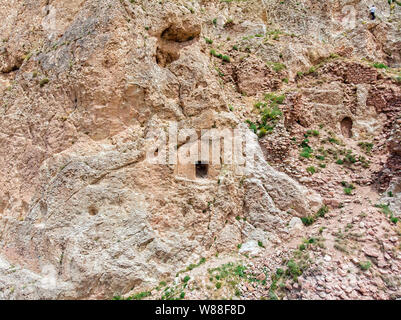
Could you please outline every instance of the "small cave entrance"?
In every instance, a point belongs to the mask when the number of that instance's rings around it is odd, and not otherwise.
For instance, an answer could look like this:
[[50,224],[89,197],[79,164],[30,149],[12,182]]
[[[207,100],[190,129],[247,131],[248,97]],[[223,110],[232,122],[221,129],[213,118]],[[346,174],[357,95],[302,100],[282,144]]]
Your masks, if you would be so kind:
[[209,167],[208,163],[204,163],[201,161],[197,161],[195,165],[196,174],[196,178],[206,178],[208,177],[208,173]]
[[179,49],[178,49],[173,46],[166,44],[161,44],[157,47],[156,54],[156,60],[157,64],[163,67],[165,67],[175,61],[179,59],[180,54],[179,53]]
[[350,117],[346,117],[342,119],[341,124],[341,131],[343,136],[349,138],[353,137],[352,136],[352,132],[353,122],[351,118]]
[[198,39],[201,31],[201,27],[197,24],[193,24],[193,22],[188,20],[188,21],[181,22],[176,24],[171,24],[169,27],[162,31],[159,37],[158,45],[156,51],[156,61],[160,66],[165,67],[171,63],[179,59],[180,55],[180,50],[184,47],[190,45]]
[[88,211],[89,215],[94,216],[98,214],[98,209],[93,205],[91,205],[88,209]]

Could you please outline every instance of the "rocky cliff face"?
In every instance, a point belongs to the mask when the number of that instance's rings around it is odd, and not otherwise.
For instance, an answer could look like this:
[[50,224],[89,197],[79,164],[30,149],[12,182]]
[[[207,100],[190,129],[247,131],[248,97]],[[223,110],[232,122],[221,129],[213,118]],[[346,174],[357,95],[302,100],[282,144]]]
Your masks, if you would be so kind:
[[[0,298],[108,298],[153,289],[161,281],[172,281],[179,270],[190,271],[206,261],[216,266],[221,262],[256,256],[271,270],[281,262],[267,259],[271,253],[288,257],[296,240],[313,231],[302,225],[319,214],[322,221],[333,218],[349,203],[349,220],[368,209],[380,217],[379,208],[370,208],[386,188],[393,220],[383,219],[396,238],[387,254],[395,267],[395,273],[401,270],[396,217],[400,215],[398,179],[400,175],[399,122],[401,103],[401,39],[400,35],[401,7],[378,0],[378,20],[369,21],[367,1],[272,1],[268,0],[226,1],[215,0],[205,1],[76,0],[75,1],[9,1],[1,3],[0,54]],[[168,131],[173,122],[179,129],[237,129],[254,155],[254,165],[244,171],[231,164],[208,165],[198,176],[196,164],[149,164],[147,155],[162,133]],[[355,208],[347,196],[336,191],[341,178],[368,193]],[[383,297],[400,294],[396,281],[390,289],[383,287]],[[256,298],[248,295],[245,288],[235,288],[243,298]],[[185,145],[187,136],[181,136],[176,144],[178,149]],[[229,289],[223,293],[217,290],[217,297],[230,296]],[[211,297],[206,291],[191,298]],[[321,214],[331,209],[333,216]]]

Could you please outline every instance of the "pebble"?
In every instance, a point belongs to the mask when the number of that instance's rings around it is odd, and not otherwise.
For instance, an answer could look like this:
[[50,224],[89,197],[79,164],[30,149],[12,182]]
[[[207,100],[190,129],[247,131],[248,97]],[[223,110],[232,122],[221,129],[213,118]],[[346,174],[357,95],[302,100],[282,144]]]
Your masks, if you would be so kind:
[[330,262],[332,259],[330,255],[326,255],[325,254],[324,259],[326,262]]

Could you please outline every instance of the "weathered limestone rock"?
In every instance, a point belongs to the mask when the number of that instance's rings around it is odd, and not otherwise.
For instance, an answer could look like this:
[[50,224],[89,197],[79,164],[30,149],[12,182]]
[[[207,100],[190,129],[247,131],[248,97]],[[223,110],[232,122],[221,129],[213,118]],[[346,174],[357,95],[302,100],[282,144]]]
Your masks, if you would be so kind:
[[[275,1],[183,1],[74,0],[68,1],[8,0],[0,5],[0,84],[0,299],[108,298],[136,290],[152,288],[163,279],[172,280],[179,270],[203,257],[212,257],[217,253],[238,251],[251,256],[261,254],[260,242],[266,251],[288,239],[288,228],[299,228],[299,217],[315,214],[323,204],[318,193],[268,164],[257,137],[243,122],[255,114],[252,109],[256,100],[271,91],[288,90],[288,100],[280,107],[285,111],[274,134],[265,138],[265,148],[283,151],[277,158],[284,159],[290,154],[290,136],[285,127],[325,124],[341,135],[341,121],[348,117],[353,121],[352,134],[356,137],[369,137],[383,129],[385,117],[394,117],[394,105],[399,105],[399,85],[363,61],[334,60],[332,53],[343,50],[344,56],[382,60],[395,67],[400,63],[398,22],[375,25],[360,24],[347,39],[344,35],[346,28],[336,20],[345,1],[331,5],[309,1],[286,1],[285,6]],[[253,165],[244,169],[235,164],[190,163],[187,167],[176,164],[151,164],[146,161],[147,154],[173,122],[180,129],[238,129],[246,146],[243,157],[252,155]],[[399,154],[398,126],[389,145],[393,153]],[[313,64],[327,63],[318,70],[306,72]],[[188,137],[181,137],[174,147],[181,148]],[[366,1],[355,1],[356,8],[362,8]],[[204,165],[200,177],[196,165]],[[267,143],[269,138],[276,139],[276,145]],[[163,150],[156,148],[152,153],[160,154]],[[229,63],[222,54],[230,56]]]

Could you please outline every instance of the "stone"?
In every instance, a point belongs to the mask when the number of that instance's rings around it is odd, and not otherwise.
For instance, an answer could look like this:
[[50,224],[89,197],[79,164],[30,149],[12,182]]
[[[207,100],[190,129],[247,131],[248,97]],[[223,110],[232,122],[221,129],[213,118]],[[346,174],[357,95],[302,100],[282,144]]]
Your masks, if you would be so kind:
[[291,229],[295,229],[302,230],[304,226],[301,219],[298,217],[295,217],[291,218],[291,219],[289,223],[289,228]]
[[[335,233],[351,222],[367,231],[368,236],[358,237],[356,227],[345,234],[355,250],[350,255],[379,262],[371,268],[392,277],[400,272],[400,256],[393,250],[400,244],[397,235],[400,225],[391,222],[373,203],[387,204],[396,217],[401,212],[400,111],[401,91],[396,70],[401,67],[400,12],[397,7],[389,15],[390,6],[384,1],[378,4],[380,23],[363,21],[366,17],[358,16],[354,27],[343,11],[349,1],[339,0],[333,7],[322,1],[239,1],[189,1],[179,0],[151,1],[80,0],[24,1],[8,0],[0,3],[0,219],[0,299],[110,299],[115,295],[127,296],[156,288],[162,280],[173,286],[182,283],[180,269],[191,275],[188,290],[208,281],[207,269],[241,259],[262,280],[266,268],[270,274],[293,256],[293,250],[304,238],[317,237],[320,228],[324,227],[325,249],[313,244],[307,250],[312,261],[310,269],[305,270],[301,291],[296,283],[286,298],[330,299],[330,291],[347,276],[348,269],[356,272],[357,266],[337,270],[332,260],[347,261],[345,254],[333,249]],[[211,152],[229,149],[232,130],[237,128],[233,146],[238,147],[234,164],[221,157],[209,160],[210,150],[186,163],[173,155],[168,164],[162,162],[168,152],[176,149],[185,156],[188,146],[200,147],[191,139],[198,135],[205,139],[204,128],[230,132],[224,139],[214,136],[212,140],[221,144]],[[203,286],[188,293],[188,299],[221,299],[230,297],[225,288],[208,290]],[[254,299],[269,293],[252,283],[243,298]],[[358,160],[340,165],[333,162],[348,148]],[[342,181],[356,185],[353,198],[343,195]],[[366,12],[365,1],[352,1],[353,12]],[[365,281],[379,279],[376,273],[359,271]],[[312,226],[303,226],[301,218],[316,217]],[[325,203],[331,208],[324,216],[315,216]],[[165,136],[176,127],[180,132],[178,139]],[[373,142],[371,153],[358,142]],[[321,285],[319,293],[314,292],[315,276]],[[166,138],[171,144],[170,151],[163,148]],[[389,290],[383,293],[385,299],[394,298]],[[387,65],[376,69],[374,62],[382,62]],[[302,156],[310,145],[313,153]],[[242,155],[249,166],[241,166]],[[384,259],[380,250],[375,244],[382,244]],[[362,223],[358,216],[367,213]]]
[[330,255],[326,255],[325,254],[324,259],[326,262],[330,262],[332,258],[331,257]]
[[242,244],[241,248],[239,249],[239,253],[242,254],[246,254],[252,257],[254,257],[260,255],[261,251],[261,248],[256,241],[252,240]]

